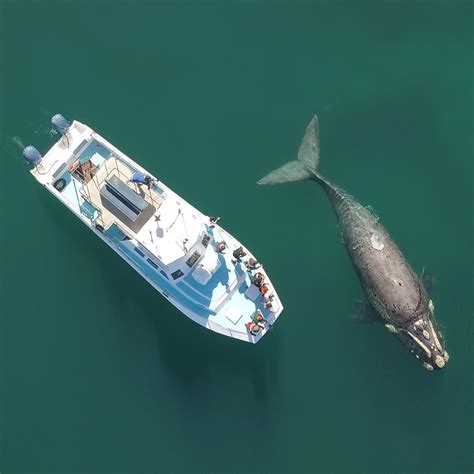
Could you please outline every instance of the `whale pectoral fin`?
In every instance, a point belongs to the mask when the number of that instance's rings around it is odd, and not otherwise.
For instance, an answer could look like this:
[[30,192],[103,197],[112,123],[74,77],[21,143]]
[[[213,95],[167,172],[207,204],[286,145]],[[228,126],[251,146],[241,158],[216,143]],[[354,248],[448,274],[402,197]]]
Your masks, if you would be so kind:
[[368,303],[360,301],[356,301],[353,305],[350,318],[354,321],[364,323],[375,323],[383,321],[376,311],[374,307]]
[[425,289],[428,294],[431,293],[432,290],[436,283],[436,279],[434,275],[431,272],[427,271],[425,267],[423,267],[421,278],[422,283]]

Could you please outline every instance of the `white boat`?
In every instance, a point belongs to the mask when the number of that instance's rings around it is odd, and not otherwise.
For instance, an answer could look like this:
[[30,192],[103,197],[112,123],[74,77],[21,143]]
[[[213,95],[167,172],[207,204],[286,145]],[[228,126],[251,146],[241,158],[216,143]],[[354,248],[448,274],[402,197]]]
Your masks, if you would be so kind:
[[199,211],[151,174],[86,125],[76,121],[71,124],[59,113],[52,118],[53,127],[62,135],[43,157],[35,147],[27,146],[22,153],[34,167],[30,172],[48,191],[72,211],[80,220],[117,253],[161,294],[190,319],[215,332],[244,341],[256,343],[270,330],[284,308],[264,268],[246,247],[216,223],[219,218],[210,218]]

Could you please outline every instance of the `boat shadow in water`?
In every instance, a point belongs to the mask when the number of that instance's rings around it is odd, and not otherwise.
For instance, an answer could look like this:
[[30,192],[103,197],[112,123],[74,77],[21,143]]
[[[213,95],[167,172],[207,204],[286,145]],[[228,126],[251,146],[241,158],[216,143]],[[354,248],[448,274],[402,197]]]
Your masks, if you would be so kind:
[[169,379],[169,386],[173,391],[174,396],[184,411],[183,419],[205,409],[224,416],[231,416],[237,419],[251,418],[258,422],[266,429],[272,428],[276,420],[275,414],[279,413],[278,395],[281,391],[279,379],[280,367],[278,338],[273,337],[270,344],[251,345],[216,334],[194,325],[191,321],[179,321],[187,327],[180,336],[169,337],[163,329],[163,319],[170,320],[169,315],[159,315],[160,321],[155,323],[157,346],[161,360]]
[[[253,419],[252,423],[259,423],[264,431],[270,435],[278,419],[275,414],[280,412],[278,395],[281,391],[280,372],[280,342],[278,330],[255,345],[232,339],[213,332],[194,323],[167,301],[124,261],[94,235],[86,233],[83,238],[77,238],[75,253],[86,260],[95,285],[100,285],[100,292],[104,294],[102,305],[92,317],[106,320],[105,324],[116,326],[112,334],[123,334],[124,351],[129,354],[137,353],[138,358],[147,358],[149,364],[155,364],[156,380],[167,380],[167,388],[182,411],[183,422],[198,413],[214,411],[213,417],[218,424],[217,416],[230,417],[237,419]],[[38,195],[46,209],[45,216],[64,245],[84,229],[74,220],[74,216],[63,212],[48,195]],[[153,334],[155,355],[142,352],[136,340],[142,334]],[[217,278],[223,285],[229,281],[229,275],[224,273]],[[92,301],[89,312],[94,313]]]
[[[104,269],[105,291],[118,295],[113,310],[115,319],[119,319],[118,324],[129,326],[129,330],[132,334],[136,325],[147,326],[149,331],[153,331],[160,364],[157,368],[157,377],[165,376],[169,381],[166,388],[172,391],[174,400],[179,404],[184,418],[194,416],[206,407],[210,410],[221,410],[225,408],[227,414],[238,417],[249,411],[255,419],[268,429],[273,425],[274,414],[278,412],[279,375],[279,340],[277,332],[270,338],[255,345],[236,340],[217,334],[194,323],[168,302],[143,280],[138,274],[131,272],[127,264],[117,262],[113,271]],[[133,351],[136,341],[131,341],[128,352]],[[152,362],[157,364],[157,359],[153,358]]]

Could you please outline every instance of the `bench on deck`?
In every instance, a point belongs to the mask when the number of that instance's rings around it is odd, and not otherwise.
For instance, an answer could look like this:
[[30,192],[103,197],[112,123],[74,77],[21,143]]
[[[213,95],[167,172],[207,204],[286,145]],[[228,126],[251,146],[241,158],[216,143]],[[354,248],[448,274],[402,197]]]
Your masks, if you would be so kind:
[[147,208],[149,204],[143,197],[139,195],[116,176],[115,175],[105,181],[105,183],[100,190],[101,197],[110,203],[130,220],[135,221],[143,210]]

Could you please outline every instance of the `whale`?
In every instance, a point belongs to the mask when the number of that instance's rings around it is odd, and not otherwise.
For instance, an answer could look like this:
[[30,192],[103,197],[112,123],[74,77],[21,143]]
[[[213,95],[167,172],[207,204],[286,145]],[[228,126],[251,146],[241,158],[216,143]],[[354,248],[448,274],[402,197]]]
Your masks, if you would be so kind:
[[261,185],[272,185],[282,183],[309,180],[316,182],[323,188],[337,217],[344,243],[365,295],[367,315],[372,314],[382,321],[388,331],[398,337],[401,342],[421,363],[428,370],[439,370],[445,366],[449,358],[443,336],[434,318],[434,305],[420,277],[414,272],[399,248],[373,211],[369,208],[365,207],[341,188],[332,183],[319,170],[320,158],[319,127],[318,117],[315,115],[308,125],[298,152],[297,159],[289,162],[271,172],[257,182]]

